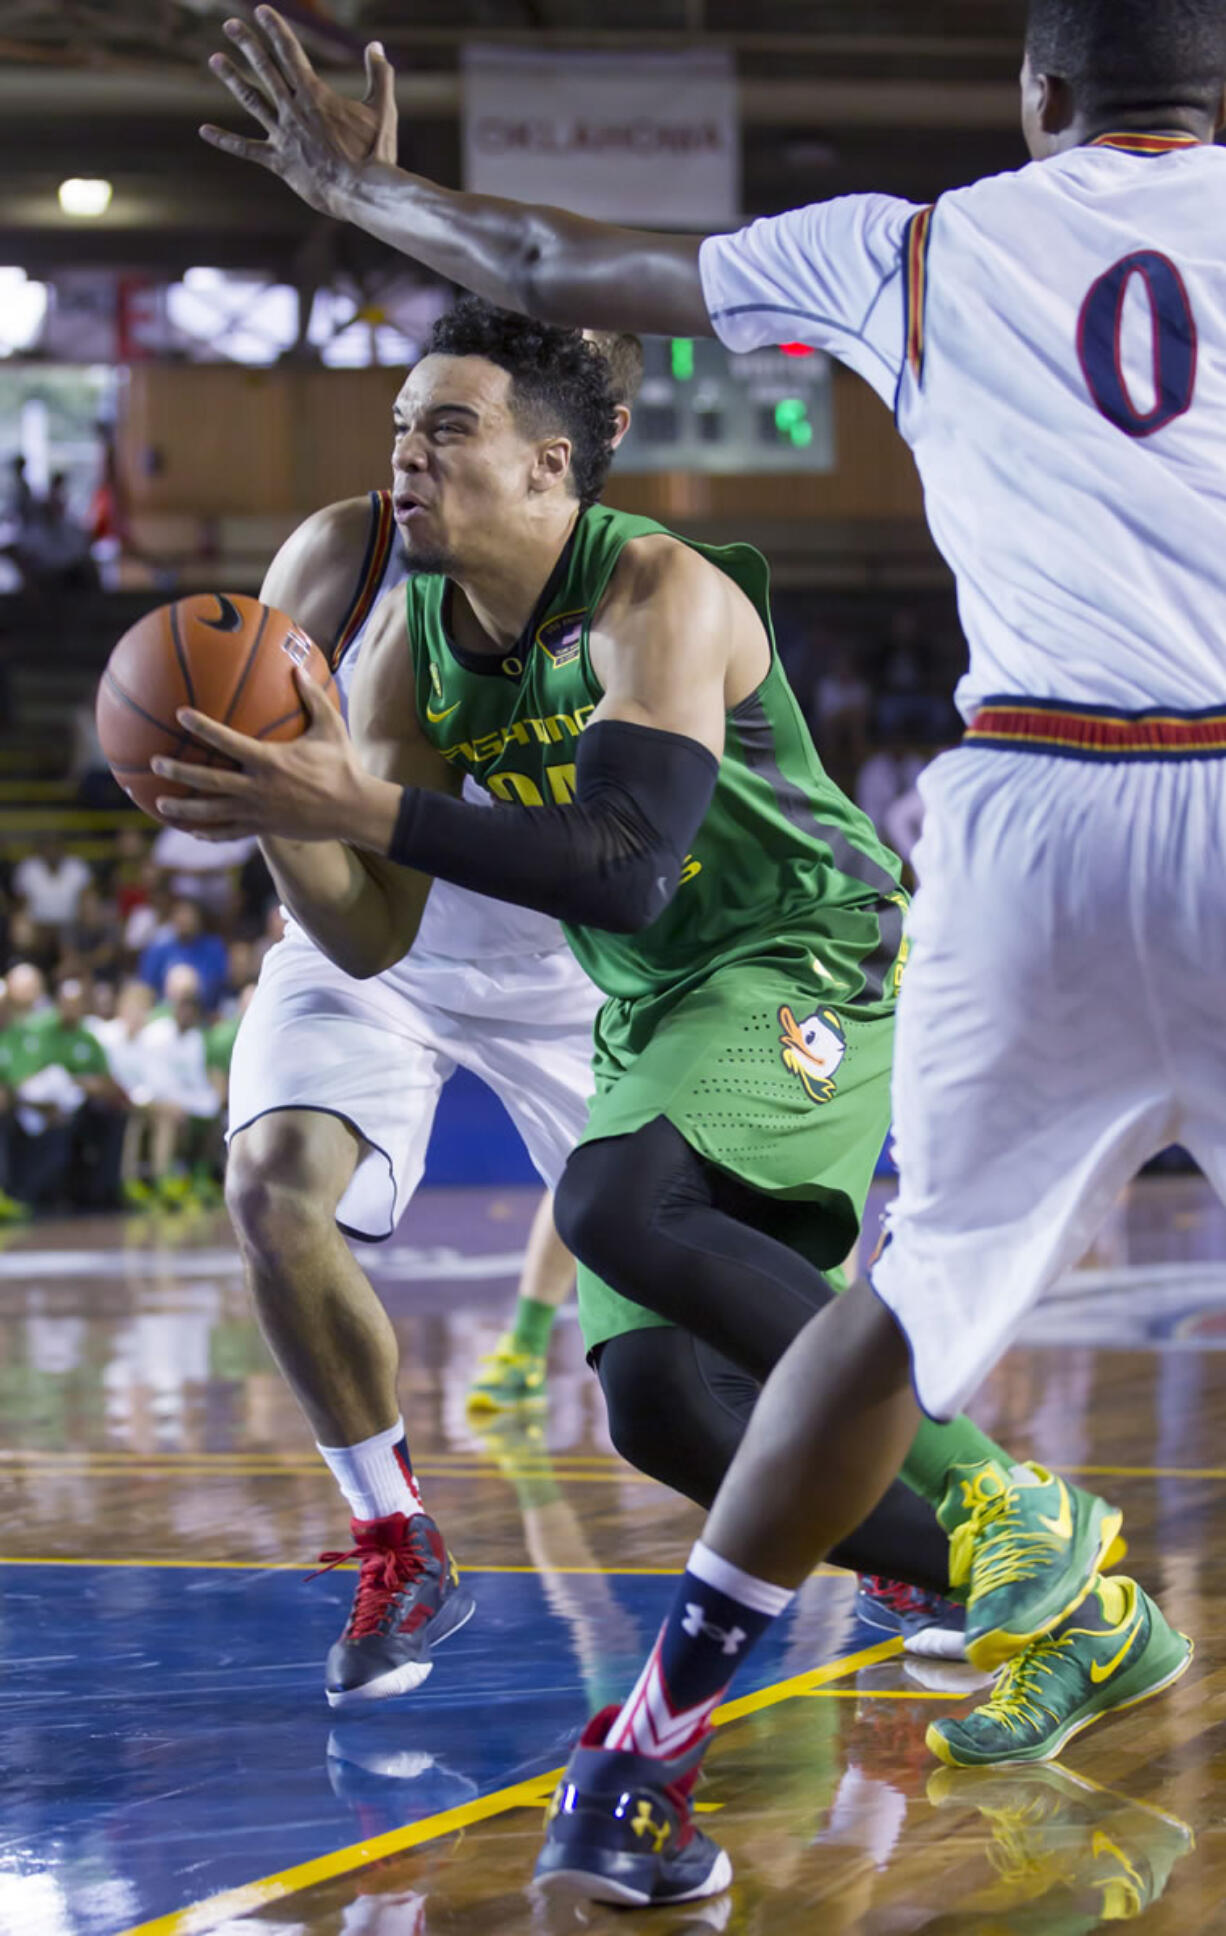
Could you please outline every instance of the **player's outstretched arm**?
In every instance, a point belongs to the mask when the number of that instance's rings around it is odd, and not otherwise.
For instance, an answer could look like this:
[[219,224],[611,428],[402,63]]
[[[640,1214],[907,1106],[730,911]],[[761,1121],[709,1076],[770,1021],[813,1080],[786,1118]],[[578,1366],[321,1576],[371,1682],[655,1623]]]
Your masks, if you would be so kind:
[[379,48],[367,50],[371,92],[366,105],[349,101],[319,80],[291,27],[270,6],[256,8],[257,30],[235,19],[224,27],[240,62],[216,54],[210,68],[265,132],[264,140],[245,138],[212,126],[201,128],[202,137],[225,152],[269,168],[318,212],[352,223],[443,276],[499,304],[561,325],[688,335],[712,334],[698,266],[699,238],[625,229],[542,207],[451,191],[386,163],[386,142],[375,148],[371,95],[394,102],[392,72]]
[[688,854],[713,798],[724,744],[726,710],[752,692],[769,669],[769,647],[761,622],[748,600],[725,575],[679,541],[662,537],[637,541],[625,547],[590,635],[591,662],[606,694],[577,743],[574,803],[553,807],[501,806],[493,813],[406,788],[389,823],[391,802],[369,795],[357,841],[468,888],[544,911],[568,923],[617,932],[642,932],[669,906],[680,884]]
[[455,774],[419,734],[402,600],[390,593],[379,612],[394,613],[366,644],[351,704],[358,747],[312,681],[295,674],[313,712],[311,729],[297,740],[275,744],[251,740],[186,708],[179,722],[233,765],[207,767],[158,758],[154,771],[191,789],[191,797],[158,802],[167,819],[214,838],[248,833],[314,842],[341,841],[363,852],[362,867],[384,898],[383,911],[352,873],[340,882],[326,924],[317,911],[309,925],[323,948],[349,972],[365,976],[396,959],[425,897],[416,875],[434,877],[580,925],[620,932],[643,931],[668,907],[680,883],[687,853],[715,794],[727,707],[748,695],[768,670],[769,650],[761,623],[731,581],[674,539],[650,539],[626,547],[592,637],[593,661],[607,696],[577,743],[574,802],[545,808],[500,805],[493,811],[454,798]]

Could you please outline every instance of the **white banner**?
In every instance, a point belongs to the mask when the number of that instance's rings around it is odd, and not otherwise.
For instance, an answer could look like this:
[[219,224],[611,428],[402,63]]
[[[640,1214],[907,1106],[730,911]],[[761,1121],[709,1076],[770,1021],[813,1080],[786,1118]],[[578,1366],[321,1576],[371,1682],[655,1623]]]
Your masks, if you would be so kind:
[[674,54],[610,55],[474,46],[464,51],[464,177],[468,190],[553,205],[600,219],[665,228],[719,229],[735,225],[740,217],[740,143],[736,76],[730,54],[718,49]]

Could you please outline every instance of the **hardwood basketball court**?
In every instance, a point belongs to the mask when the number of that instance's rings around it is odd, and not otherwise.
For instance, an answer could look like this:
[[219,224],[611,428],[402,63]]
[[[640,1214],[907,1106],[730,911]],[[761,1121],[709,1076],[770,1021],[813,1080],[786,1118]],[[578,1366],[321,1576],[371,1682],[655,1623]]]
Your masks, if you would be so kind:
[[0,1398],[5,1486],[0,1734],[0,1931],[7,1936],[175,1936],[214,1930],[280,1936],[519,1936],[568,1931],[850,1936],[1072,1936],[1124,1920],[1185,1936],[1226,1927],[1226,1839],[1221,1808],[1226,1646],[1222,1617],[1226,1385],[1226,1219],[1198,1181],[1156,1178],[1137,1184],[1092,1259],[1044,1308],[982,1396],[977,1415],[1013,1449],[1084,1477],[1125,1507],[1129,1566],[1198,1644],[1194,1668],[1170,1694],[1091,1729],[1058,1766],[969,1773],[939,1770],[922,1744],[927,1722],[976,1695],[972,1670],[908,1659],[854,1622],[851,1578],[823,1570],[735,1691],[699,1799],[737,1868],[731,1895],[684,1911],[623,1913],[538,1900],[527,1888],[551,1782],[586,1715],[629,1687],[699,1520],[695,1511],[632,1472],[611,1451],[573,1320],[556,1329],[551,1407],[536,1423],[475,1430],[462,1401],[475,1359],[499,1331],[535,1198],[531,1190],[423,1192],[393,1245],[366,1254],[402,1338],[410,1443],[425,1492],[478,1596],[478,1617],[446,1647],[425,1687],[356,1721],[329,1713],[321,1665],[352,1592],[347,1570],[302,1578],[346,1539],[345,1511],[254,1329],[224,1218],[40,1226],[8,1238],[0,1255]]

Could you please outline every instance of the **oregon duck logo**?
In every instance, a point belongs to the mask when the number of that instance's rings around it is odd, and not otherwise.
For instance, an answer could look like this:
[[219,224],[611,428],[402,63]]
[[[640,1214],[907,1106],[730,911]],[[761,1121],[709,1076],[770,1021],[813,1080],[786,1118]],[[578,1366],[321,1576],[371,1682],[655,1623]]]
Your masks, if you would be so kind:
[[778,1012],[782,1061],[789,1072],[799,1079],[811,1100],[818,1103],[826,1103],[832,1100],[836,1092],[835,1076],[846,1054],[846,1038],[842,1023],[834,1010],[822,1007],[799,1023],[790,1007],[784,1004]]

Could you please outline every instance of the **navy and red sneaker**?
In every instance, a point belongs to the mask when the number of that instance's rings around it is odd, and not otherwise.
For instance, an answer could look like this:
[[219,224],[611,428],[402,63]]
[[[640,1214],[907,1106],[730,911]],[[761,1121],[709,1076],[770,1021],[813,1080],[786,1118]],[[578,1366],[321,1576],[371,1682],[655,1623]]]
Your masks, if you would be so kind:
[[710,1730],[685,1752],[669,1760],[603,1748],[605,1736],[620,1710],[612,1705],[593,1718],[581,1736],[549,1806],[545,1843],[536,1865],[534,1881],[546,1889],[570,1890],[593,1901],[628,1906],[665,1905],[719,1895],[731,1885],[732,1865],[726,1853],[692,1825],[689,1804]]
[[965,1660],[966,1607],[934,1593],[876,1576],[860,1575],[854,1611],[860,1624],[902,1638],[906,1652],[916,1655],[947,1660]]
[[421,1512],[410,1517],[398,1512],[372,1521],[351,1520],[352,1550],[320,1554],[322,1573],[355,1558],[361,1563],[351,1613],[341,1636],[328,1653],[325,1672],[326,1699],[333,1708],[356,1706],[412,1691],[432,1672],[432,1649],[467,1623],[476,1608],[472,1594],[460,1585],[458,1570],[433,1519]]

